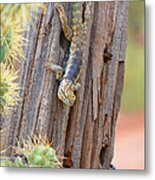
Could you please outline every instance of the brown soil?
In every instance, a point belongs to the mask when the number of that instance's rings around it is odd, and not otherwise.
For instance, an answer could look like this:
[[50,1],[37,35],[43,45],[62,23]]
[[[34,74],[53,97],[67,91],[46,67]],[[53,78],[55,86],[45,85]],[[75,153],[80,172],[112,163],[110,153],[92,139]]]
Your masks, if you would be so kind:
[[116,128],[115,148],[114,153],[114,157],[112,162],[116,167],[116,169],[139,169],[143,170],[144,168],[144,112],[138,112],[134,113],[127,113],[129,114],[120,113],[117,123]]

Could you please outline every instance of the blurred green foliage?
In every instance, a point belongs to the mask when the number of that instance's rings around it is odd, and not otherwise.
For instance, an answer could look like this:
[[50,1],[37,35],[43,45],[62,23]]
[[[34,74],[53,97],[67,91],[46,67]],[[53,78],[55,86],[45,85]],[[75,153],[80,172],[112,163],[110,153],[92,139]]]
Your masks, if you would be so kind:
[[129,7],[128,28],[128,38],[126,54],[125,75],[124,87],[123,91],[121,109],[124,112],[128,112],[139,111],[143,110],[144,106],[144,1],[130,1],[129,3]]

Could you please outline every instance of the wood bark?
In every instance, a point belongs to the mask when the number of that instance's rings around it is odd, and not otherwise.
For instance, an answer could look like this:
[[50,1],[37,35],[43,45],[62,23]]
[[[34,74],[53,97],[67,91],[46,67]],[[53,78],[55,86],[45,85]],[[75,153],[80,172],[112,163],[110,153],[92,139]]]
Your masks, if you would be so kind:
[[[37,18],[33,19],[35,26],[28,25],[27,30],[26,37],[29,41],[29,45],[25,49],[25,55],[27,60],[22,60],[20,67],[20,76],[19,83],[21,87],[20,94],[22,99],[14,109],[9,120],[10,123],[7,131],[6,146],[15,145],[21,137],[25,139],[33,133],[39,133],[42,135],[47,135],[52,144],[53,148],[57,149],[58,156],[65,157],[63,161],[64,167],[77,168],[99,168],[108,169],[113,157],[115,130],[116,121],[120,106],[121,95],[123,86],[124,68],[126,43],[127,39],[126,30],[128,7],[128,2],[115,1],[111,2],[93,2],[91,22],[89,26],[86,40],[87,44],[86,52],[87,58],[84,64],[83,71],[80,78],[81,88],[77,94],[77,100],[73,107],[69,108],[60,101],[57,96],[58,87],[58,83],[55,79],[55,74],[48,71],[44,68],[44,64],[50,57],[55,64],[62,65],[65,49],[67,43],[61,30],[61,26],[58,15],[53,3],[48,3],[47,8],[45,12],[39,11]],[[68,19],[70,19],[70,3],[64,3],[65,9],[67,13]],[[112,56],[111,60],[107,60],[104,56],[106,52],[110,52]],[[9,156],[13,151],[8,151]]]

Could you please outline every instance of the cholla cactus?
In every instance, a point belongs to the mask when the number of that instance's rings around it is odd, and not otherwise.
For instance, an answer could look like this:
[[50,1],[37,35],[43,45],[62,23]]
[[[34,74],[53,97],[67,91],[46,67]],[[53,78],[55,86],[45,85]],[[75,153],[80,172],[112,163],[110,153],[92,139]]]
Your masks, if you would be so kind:
[[18,72],[15,73],[12,67],[12,70],[3,63],[1,63],[0,68],[1,72],[0,89],[0,112],[5,111],[6,113],[10,106],[14,106],[20,99],[19,94],[19,86],[17,82],[15,81],[18,79],[18,75],[17,77]]
[[1,4],[0,9],[1,16],[0,35],[0,64],[1,62],[0,69],[0,74],[1,78],[0,85],[0,111],[1,113],[5,113],[7,109],[11,106],[13,106],[18,102],[19,98],[18,92],[17,90],[19,89],[17,81],[18,77],[14,67],[15,63],[14,62],[19,60],[21,57],[25,59],[23,47],[27,45],[28,45],[28,41],[23,37],[23,32],[26,31],[26,24],[28,21],[33,24],[30,13],[33,12],[35,15],[38,11],[38,7],[44,9],[45,7],[43,3],[41,4]]
[[50,143],[49,142],[46,137],[42,138],[41,136],[37,137],[36,135],[33,135],[33,138],[28,138],[30,139],[26,142],[23,142],[23,147],[20,146],[18,142],[18,146],[14,149],[16,150],[16,155],[13,161],[9,160],[3,160],[2,163],[3,166],[18,167],[43,167],[54,168],[58,168],[62,167],[62,165],[59,160],[56,154],[56,151],[52,148]]
[[4,167],[4,166],[9,167],[26,167],[24,163],[22,162],[22,158],[18,157],[14,160],[14,162],[10,160],[1,160],[1,166]]
[[52,148],[48,146],[41,145],[37,145],[39,146],[33,148],[31,151],[27,152],[24,153],[24,154],[26,157],[28,161],[28,166],[31,167],[44,167],[57,168],[61,167],[61,165],[56,155],[56,151]]
[[9,61],[9,64],[12,64],[12,60],[18,60],[20,56],[24,58],[24,55],[23,46],[27,45],[26,40],[23,36],[23,32],[26,31],[26,24],[28,21],[33,24],[32,21],[30,14],[32,12],[36,13],[38,10],[38,8],[43,8],[45,7],[44,4],[1,4],[0,8],[1,16],[1,23],[0,32],[1,30],[0,39],[1,43],[0,44],[0,62],[5,61]]

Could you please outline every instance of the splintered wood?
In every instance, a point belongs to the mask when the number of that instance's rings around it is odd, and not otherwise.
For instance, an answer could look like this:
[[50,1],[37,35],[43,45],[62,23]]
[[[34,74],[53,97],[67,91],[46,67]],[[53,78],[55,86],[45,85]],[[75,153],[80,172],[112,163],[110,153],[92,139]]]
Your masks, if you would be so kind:
[[[25,139],[33,133],[38,133],[42,135],[47,135],[53,146],[57,151],[58,155],[61,157],[65,167],[76,168],[109,168],[113,155],[115,131],[115,125],[120,106],[121,95],[123,86],[125,52],[127,39],[126,34],[126,29],[128,9],[128,2],[116,1],[109,1],[105,2],[92,2],[91,7],[91,18],[90,23],[87,29],[87,33],[85,53],[86,57],[83,67],[82,73],[80,78],[81,88],[77,93],[77,98],[74,106],[70,108],[63,104],[57,97],[58,83],[55,79],[55,74],[45,69],[44,65],[47,60],[59,65],[63,64],[64,53],[67,46],[67,41],[63,36],[59,19],[58,14],[54,7],[54,3],[47,3],[45,12],[38,11],[38,19],[35,19],[35,27],[28,26],[28,30],[25,36],[29,41],[29,46],[25,48],[26,61],[21,61],[21,79],[18,80],[21,87],[21,93],[22,101],[12,110],[12,114],[9,121],[10,125],[5,142],[7,146],[15,145],[17,141],[21,138]],[[63,3],[69,20],[71,12],[70,3]],[[111,61],[104,61],[104,55],[105,51],[111,54]],[[6,153],[11,154],[12,150]]]

